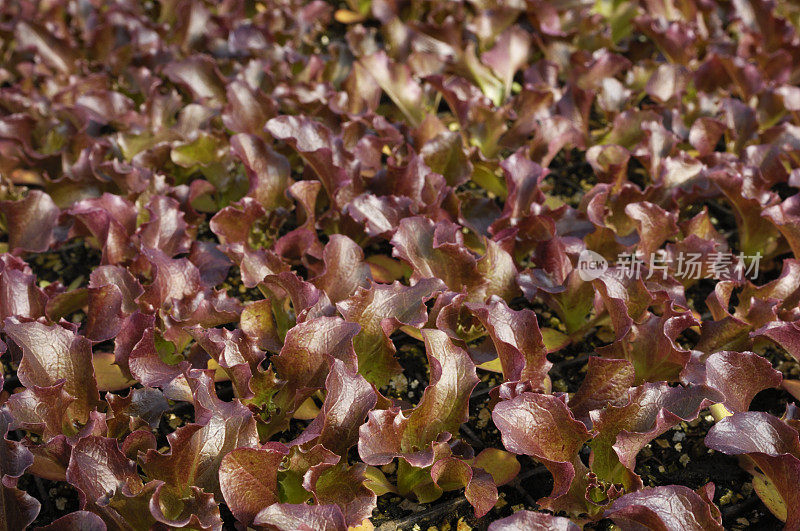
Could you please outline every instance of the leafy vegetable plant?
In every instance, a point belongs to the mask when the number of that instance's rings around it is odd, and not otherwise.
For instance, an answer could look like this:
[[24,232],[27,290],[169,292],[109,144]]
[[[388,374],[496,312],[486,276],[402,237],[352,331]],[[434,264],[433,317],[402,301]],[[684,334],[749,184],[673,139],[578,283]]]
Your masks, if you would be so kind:
[[687,0],[510,1],[130,0],[17,0],[0,6],[0,529],[311,529],[340,530],[444,525],[485,529],[720,529],[740,525],[800,529],[800,413],[800,119],[800,11],[792,2]]

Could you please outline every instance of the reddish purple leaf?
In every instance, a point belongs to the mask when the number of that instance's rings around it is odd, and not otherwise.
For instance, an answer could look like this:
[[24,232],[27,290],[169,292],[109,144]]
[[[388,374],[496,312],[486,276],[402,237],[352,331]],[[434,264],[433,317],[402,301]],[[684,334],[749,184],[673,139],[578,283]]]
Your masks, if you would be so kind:
[[51,524],[41,527],[36,528],[37,531],[106,531],[107,527],[104,521],[100,517],[93,513],[86,511],[75,511],[55,520]]
[[54,241],[53,234],[60,211],[49,195],[39,190],[31,190],[25,198],[17,201],[0,201],[0,208],[3,212],[8,224],[9,238],[8,245],[10,250],[16,251],[42,252],[47,250]]
[[502,401],[496,405],[492,413],[493,421],[500,431],[505,448],[515,453],[529,455],[544,463],[553,475],[554,485],[550,496],[538,502],[548,504],[567,494],[576,475],[575,464],[578,460],[578,451],[591,437],[584,424],[574,418],[564,402],[554,396],[525,392],[512,399]]
[[254,520],[255,525],[282,531],[294,530],[301,531],[343,531],[347,529],[344,516],[337,505],[314,505],[281,503],[272,505],[259,513]]
[[712,507],[695,492],[684,486],[672,485],[643,490],[627,494],[617,499],[604,516],[611,519],[618,525],[624,528],[679,529],[700,531],[711,530],[722,530],[721,520],[714,518]]
[[577,531],[581,528],[568,519],[563,517],[557,517],[547,513],[540,513],[527,510],[520,510],[510,516],[492,522],[489,526],[489,531],[516,531],[522,529],[538,529],[544,531]]
[[263,509],[280,501],[277,476],[279,467],[286,454],[268,449],[240,448],[232,451],[225,456],[220,463],[219,476],[220,488],[226,503],[236,518],[247,525],[251,525],[257,514]]
[[364,254],[362,250],[355,242],[343,235],[332,235],[323,252],[323,259],[325,266],[324,272],[314,279],[313,283],[325,292],[332,303],[337,303],[352,296],[359,287],[369,288],[371,277],[369,266],[364,262]]
[[354,339],[354,346],[358,360],[358,371],[369,381],[378,385],[386,383],[391,376],[400,372],[400,368],[394,357],[396,350],[389,336],[402,325],[420,327],[427,321],[427,311],[424,303],[436,292],[445,290],[444,284],[438,279],[424,279],[411,286],[404,286],[398,282],[388,285],[372,283],[369,289],[359,288],[353,296],[337,304],[337,309],[349,321],[361,325],[361,329]]
[[13,317],[5,320],[5,331],[8,336],[22,351],[22,360],[19,367],[18,374],[21,383],[27,387],[51,387],[63,382],[63,391],[75,399],[67,408],[71,419],[85,424],[88,420],[89,413],[99,400],[92,362],[92,355],[90,341],[59,325],[46,325],[40,322],[21,322]]

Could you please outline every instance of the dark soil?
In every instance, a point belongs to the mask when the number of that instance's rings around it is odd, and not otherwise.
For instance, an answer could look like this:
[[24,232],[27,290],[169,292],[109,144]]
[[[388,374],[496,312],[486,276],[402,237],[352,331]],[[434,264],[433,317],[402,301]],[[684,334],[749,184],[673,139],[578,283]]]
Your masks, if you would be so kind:
[[99,265],[101,260],[101,254],[99,250],[87,244],[81,239],[75,239],[58,249],[46,252],[33,254],[25,257],[26,261],[30,266],[41,285],[43,280],[48,283],[59,282],[66,287],[78,287],[88,284],[91,271]]

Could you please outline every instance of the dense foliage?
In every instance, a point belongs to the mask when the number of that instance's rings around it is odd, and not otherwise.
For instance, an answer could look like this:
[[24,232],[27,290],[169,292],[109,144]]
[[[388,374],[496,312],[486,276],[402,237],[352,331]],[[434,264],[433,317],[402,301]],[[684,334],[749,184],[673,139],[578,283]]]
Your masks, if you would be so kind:
[[[491,513],[501,488],[539,463],[553,479],[550,494],[492,524],[490,529],[573,529],[611,521],[624,529],[722,529],[714,487],[645,484],[636,459],[657,436],[711,412],[717,422],[704,438],[707,449],[739,457],[764,505],[790,529],[800,529],[800,412],[790,403],[783,413],[750,410],[754,396],[777,386],[800,396],[800,383],[772,367],[784,354],[800,360],[800,13],[794,3],[759,0],[506,0],[433,1],[169,0],[19,0],[0,3],[0,383],[0,530],[52,523],[51,529],[217,529],[236,520],[241,528],[338,530],[369,523],[381,495],[426,503],[461,492],[479,518]],[[36,521],[47,495],[41,481],[76,488],[80,510]],[[478,392],[487,395],[496,442],[463,431]],[[553,384],[569,369],[579,375],[575,387]],[[611,265],[587,272],[585,259]],[[419,389],[397,391],[413,379]],[[620,259],[636,261],[633,275]],[[700,267],[688,274],[686,256]]]

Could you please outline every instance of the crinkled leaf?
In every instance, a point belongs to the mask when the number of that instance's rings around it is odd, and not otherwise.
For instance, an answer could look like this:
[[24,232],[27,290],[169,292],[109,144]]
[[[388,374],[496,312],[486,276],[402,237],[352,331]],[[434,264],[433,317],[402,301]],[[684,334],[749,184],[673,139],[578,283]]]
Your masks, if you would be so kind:
[[196,423],[182,427],[169,435],[170,451],[164,454],[150,449],[143,458],[142,467],[148,478],[164,481],[166,489],[176,495],[184,495],[191,486],[196,486],[221,500],[218,473],[220,463],[226,454],[234,448],[255,447],[258,441],[254,419],[250,410],[237,401],[223,402],[217,398],[213,388],[213,379],[205,372],[192,372],[188,378],[194,397]]
[[294,443],[304,443],[316,437],[317,443],[338,454],[345,455],[350,448],[358,442],[358,431],[368,414],[376,406],[377,396],[371,385],[360,375],[349,370],[341,359],[333,359],[325,384],[327,393],[320,412]]
[[782,379],[781,373],[775,370],[767,359],[753,352],[744,352],[724,351],[709,355],[701,366],[704,371],[704,378],[692,378],[692,383],[700,384],[704,383],[710,387],[719,391],[725,398],[723,404],[730,411],[735,413],[747,411],[753,398],[762,390],[780,386]]
[[394,357],[396,350],[389,336],[402,325],[420,327],[427,321],[427,311],[424,303],[437,291],[442,291],[446,288],[439,279],[424,279],[411,286],[404,286],[398,282],[388,285],[372,283],[369,289],[359,288],[353,296],[337,304],[337,308],[346,319],[361,326],[361,330],[355,337],[353,342],[358,361],[358,371],[369,381],[377,385],[384,385],[391,376],[399,372],[400,368]]
[[459,292],[467,288],[477,287],[479,280],[476,259],[464,245],[463,236],[454,223],[446,222],[435,223],[431,220],[419,217],[401,219],[400,226],[391,241],[394,248],[393,254],[410,264],[414,270],[413,280],[432,278],[440,278],[452,291]]
[[609,483],[620,483],[627,489],[634,489],[641,486],[641,479],[634,472],[637,454],[650,441],[680,422],[693,420],[702,408],[724,399],[720,393],[706,386],[671,387],[664,383],[648,383],[628,391],[628,403],[618,406],[610,405],[603,409],[592,411],[590,417],[597,434],[590,444],[592,449],[591,468],[598,478]]
[[368,288],[372,276],[369,267],[364,261],[364,254],[360,246],[344,235],[332,235],[328,243],[323,250],[323,261],[325,265],[325,271],[313,280],[316,286],[326,292],[330,301],[334,304],[353,295],[359,287]]
[[221,491],[226,503],[236,518],[247,525],[251,525],[257,514],[263,509],[280,501],[277,479],[278,469],[285,456],[282,452],[268,449],[240,448],[228,453],[220,462],[219,479]]
[[259,513],[254,520],[254,524],[260,526],[281,531],[344,531],[347,527],[344,516],[338,505],[314,505],[281,503],[272,505]]
[[37,530],[44,531],[106,531],[107,527],[104,521],[100,517],[93,513],[86,511],[75,511],[55,520],[50,524],[42,527],[38,527]]
[[489,531],[516,531],[522,529],[539,529],[543,531],[577,531],[581,528],[573,523],[567,518],[554,516],[547,513],[540,513],[527,510],[520,510],[510,516],[494,521],[489,526]]
[[0,207],[8,225],[9,247],[12,251],[18,250],[33,252],[42,252],[47,250],[54,241],[53,233],[60,210],[53,201],[50,196],[39,190],[32,190],[25,198],[17,201],[0,201]]
[[547,374],[552,365],[546,358],[547,350],[534,312],[527,309],[517,311],[512,309],[501,299],[480,305],[467,303],[467,307],[481,322],[486,329],[496,349],[506,381],[530,380],[534,388],[546,387]]
[[741,412],[724,418],[709,430],[705,442],[708,447],[727,454],[734,455],[747,454],[757,468],[749,470],[754,476],[754,488],[773,513],[784,521],[788,529],[800,526],[800,496],[796,487],[797,479],[800,475],[800,443],[797,431],[772,415],[762,412]]
[[24,386],[51,387],[64,380],[63,390],[76,400],[67,408],[71,418],[84,424],[88,419],[90,410],[100,401],[95,381],[90,341],[59,325],[47,325],[40,322],[21,322],[13,317],[5,320],[5,333],[21,348],[23,355],[17,374]]
[[0,517],[0,528],[4,531],[15,531],[19,529],[24,529],[33,522],[39,512],[40,504],[36,499],[16,487],[18,478],[33,464],[34,458],[33,454],[24,446],[20,442],[8,440],[7,436],[12,418],[6,409],[0,409]]
[[635,372],[631,363],[626,360],[607,359],[591,356],[588,361],[585,376],[578,390],[569,400],[568,404],[575,418],[587,422],[589,418],[589,412],[603,408],[607,405],[618,405],[626,400],[628,390],[633,384],[635,377]]
[[464,487],[466,498],[474,508],[476,518],[482,517],[492,509],[497,502],[498,496],[496,486],[491,475],[479,468],[474,468],[458,458],[448,457],[438,461],[431,467],[431,475],[436,485],[446,491]]
[[576,475],[574,462],[582,445],[592,437],[583,424],[574,418],[564,402],[554,396],[525,392],[509,400],[502,401],[496,405],[492,413],[493,421],[500,431],[505,448],[515,453],[529,455],[543,462],[553,475],[554,485],[550,496],[538,503],[551,503],[545,500],[556,500],[567,493]]
[[603,515],[624,528],[674,529],[697,530],[723,530],[720,520],[714,518],[711,506],[696,493],[687,487],[675,485],[652,488],[626,494],[615,501],[610,509]]
[[[421,401],[407,417],[397,408],[386,410],[374,410],[369,413],[368,420],[360,429],[358,447],[361,458],[366,464],[379,465],[389,463],[395,456],[402,456],[407,462],[416,467],[428,466],[433,463],[434,454],[431,448],[432,443],[441,441],[442,435],[456,433],[460,425],[467,420],[469,396],[478,381],[474,364],[466,352],[454,345],[443,331],[424,328],[422,332],[425,342],[431,374],[430,384],[423,393]],[[445,441],[450,435],[445,435]]]

